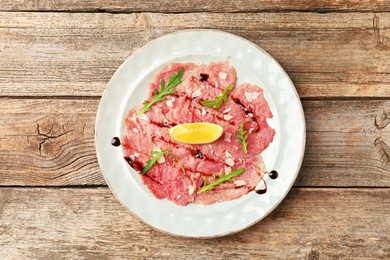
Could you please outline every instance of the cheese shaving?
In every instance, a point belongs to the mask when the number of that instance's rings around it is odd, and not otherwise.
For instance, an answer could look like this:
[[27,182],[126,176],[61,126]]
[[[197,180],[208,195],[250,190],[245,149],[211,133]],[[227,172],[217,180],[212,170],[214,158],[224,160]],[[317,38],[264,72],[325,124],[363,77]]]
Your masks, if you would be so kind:
[[145,114],[141,114],[139,117],[140,120],[145,121],[149,121],[150,120],[148,116]]
[[225,109],[222,113],[224,114],[227,113],[231,111],[231,108],[229,108]]
[[196,98],[200,96],[201,96],[202,93],[201,92],[198,88],[196,91],[192,93],[192,98]]
[[261,93],[253,92],[245,92],[244,95],[246,98],[248,102],[253,102],[253,100],[257,98],[260,94]]
[[223,116],[224,120],[228,121],[232,119],[234,117],[230,115],[224,115],[224,118]]
[[219,72],[218,76],[220,77],[218,78],[225,80],[227,77],[227,73],[221,72]]
[[[165,158],[163,153],[161,156],[157,161],[157,163],[161,164],[165,162]],[[161,152],[161,149],[160,148],[156,148],[152,151],[156,151]]]
[[191,195],[194,193],[195,189],[196,188],[192,185],[189,185],[188,188],[188,194]]
[[233,158],[231,154],[230,154],[228,150],[225,151],[225,156],[228,158]]
[[230,166],[234,166],[234,160],[231,158],[229,158],[225,160],[225,163]]
[[228,133],[225,133],[224,137],[224,141],[229,142],[231,142],[231,138],[232,134]]
[[204,116],[206,115],[206,110],[207,109],[203,108],[202,109],[201,115]]
[[237,187],[244,186],[247,184],[245,181],[241,180],[235,180],[234,183]]

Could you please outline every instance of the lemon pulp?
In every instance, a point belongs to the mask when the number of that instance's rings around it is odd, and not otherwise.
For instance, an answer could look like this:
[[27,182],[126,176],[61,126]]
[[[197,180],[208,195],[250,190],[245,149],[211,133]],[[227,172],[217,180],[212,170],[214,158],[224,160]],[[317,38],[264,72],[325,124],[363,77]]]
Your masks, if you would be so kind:
[[192,144],[204,144],[211,143],[217,140],[221,136],[223,132],[223,128],[216,124],[201,122],[197,123],[191,123],[181,124],[176,126],[169,129],[169,135],[176,141],[181,143]]

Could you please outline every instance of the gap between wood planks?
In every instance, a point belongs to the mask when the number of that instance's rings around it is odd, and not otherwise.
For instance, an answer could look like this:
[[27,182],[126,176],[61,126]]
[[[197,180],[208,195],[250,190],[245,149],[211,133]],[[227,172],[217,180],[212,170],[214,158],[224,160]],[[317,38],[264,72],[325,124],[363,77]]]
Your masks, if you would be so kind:
[[263,12],[286,11],[293,11],[330,12],[376,11],[382,11],[380,10],[390,11],[390,4],[384,0],[354,0],[344,1],[322,0],[303,1],[295,0],[248,0],[244,1],[236,0],[220,0],[210,1],[200,0],[188,1],[162,0],[157,4],[152,1],[144,1],[140,0],[126,1],[121,0],[101,1],[97,0],[81,1],[70,0],[66,1],[37,1],[15,0],[3,0],[0,4],[0,10],[9,11],[50,11],[73,12],[99,12],[122,13],[150,11],[165,13],[173,13],[196,12],[204,11],[209,12],[223,12],[227,13],[238,12]]
[[18,95],[12,96],[1,96],[0,94],[0,99],[19,100],[17,99],[24,100],[38,100],[43,99],[48,100],[46,99],[55,100],[100,100],[102,96],[101,95],[81,96],[68,95],[50,96],[16,96]]
[[[52,100],[100,100],[102,96],[98,95],[94,96],[95,95],[89,96],[75,96],[71,95],[51,96],[16,96],[18,95],[12,96],[1,96],[0,94],[0,99],[19,100],[17,99],[24,100],[38,100],[42,99],[47,100],[47,99]],[[317,97],[300,97],[300,100],[305,101],[357,101],[361,100],[372,101],[390,100],[390,97],[383,97],[375,96],[377,97],[369,96],[366,97],[362,96],[347,96],[343,97],[339,96],[321,96]]]
[[[80,185],[58,186],[32,186],[6,185],[4,186],[0,185],[0,189],[10,188],[21,189],[90,189],[105,188],[109,188],[108,185]],[[367,189],[390,190],[390,187],[382,186],[374,186],[376,187],[370,186],[294,186],[290,188],[292,189],[299,190],[311,189],[328,190],[336,189],[341,190],[339,189],[348,190],[358,190]]]
[[4,10],[0,9],[0,12],[15,13],[78,13],[82,14],[84,13],[88,14],[92,13],[113,14],[136,14],[149,13],[149,12],[157,14],[194,14],[201,13],[224,14],[228,14],[263,13],[277,13],[311,13],[318,14],[341,13],[389,13],[390,10],[343,10],[321,9],[315,9],[305,10],[295,9],[273,10],[235,10],[219,11],[213,10],[209,11],[203,10],[196,10],[188,11],[184,10],[180,11],[159,11],[141,10],[117,11],[113,11],[101,9],[91,10],[29,10],[25,9],[17,10]]

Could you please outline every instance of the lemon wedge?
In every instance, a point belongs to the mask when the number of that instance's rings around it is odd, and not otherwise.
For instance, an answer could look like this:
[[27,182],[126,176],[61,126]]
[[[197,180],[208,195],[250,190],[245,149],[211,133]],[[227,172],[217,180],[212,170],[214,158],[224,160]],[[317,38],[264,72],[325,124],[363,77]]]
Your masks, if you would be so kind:
[[211,143],[217,140],[223,133],[223,128],[216,124],[201,122],[197,123],[190,123],[180,124],[169,129],[169,134],[172,138],[174,140],[180,143],[191,144],[204,144]]

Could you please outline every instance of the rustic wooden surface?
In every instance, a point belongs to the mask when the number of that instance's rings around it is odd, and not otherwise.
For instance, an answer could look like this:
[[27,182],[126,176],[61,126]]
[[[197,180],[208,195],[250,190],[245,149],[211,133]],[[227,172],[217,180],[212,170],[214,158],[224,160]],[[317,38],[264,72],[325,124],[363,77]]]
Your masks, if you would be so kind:
[[[216,259],[236,258],[365,259],[390,258],[390,5],[389,1],[354,0],[338,1],[325,0],[305,1],[271,0],[229,1],[124,1],[120,0],[102,1],[47,1],[4,0],[0,3],[0,259],[51,259],[68,258],[91,259],[129,258]],[[94,145],[94,124],[97,107],[105,86],[116,69],[129,55],[152,39],[174,31],[194,28],[213,28],[235,33],[256,43],[276,58],[290,75],[302,99],[307,127],[307,147],[301,171],[291,192],[278,208],[262,221],[247,230],[225,238],[202,240],[176,238],[153,230],[128,213],[107,188],[97,163]]]
[[[18,98],[8,99],[3,98],[0,108],[0,121],[4,122],[0,127],[3,137],[0,147],[0,185],[44,186],[67,185],[103,185],[104,181],[99,169],[95,154],[94,141],[94,123],[99,100],[95,99],[22,99]],[[296,186],[340,186],[344,187],[363,186],[369,186],[390,187],[390,148],[390,126],[386,127],[389,123],[390,111],[390,101],[385,100],[355,101],[304,100],[303,104],[307,125],[307,142],[305,158]]]
[[311,257],[346,259],[379,258],[390,255],[389,245],[390,241],[390,218],[384,218],[390,214],[390,208],[382,206],[390,203],[390,195],[387,189],[369,188],[356,189],[312,188],[294,188],[278,208],[262,221],[245,231],[228,237],[209,240],[198,240],[173,237],[154,230],[130,215],[125,208],[116,201],[109,189],[104,187],[92,189],[16,188],[4,188],[0,190],[3,202],[0,208],[0,224],[4,226],[1,238],[2,258],[21,258],[33,256],[48,259],[67,259],[75,257],[94,259],[97,255],[106,260],[113,257],[130,258],[168,257],[175,259],[245,258],[249,259],[272,258],[298,258]]
[[345,11],[390,11],[390,3],[386,0],[343,0],[339,1],[329,0],[312,0],[308,1],[292,0],[218,0],[211,1],[199,0],[188,1],[168,0],[162,0],[157,4],[152,0],[135,0],[131,1],[121,0],[85,0],[81,1],[73,0],[61,0],[57,1],[47,0],[3,0],[0,4],[0,10],[13,11],[60,11],[105,12],[168,12],[172,13],[185,12],[249,12],[272,11],[310,11],[314,12]]
[[32,12],[26,13],[2,12],[0,16],[1,35],[0,40],[0,60],[7,61],[0,64],[1,79],[0,90],[3,96],[100,96],[110,78],[120,64],[136,49],[159,36],[181,29],[206,28],[214,28],[234,33],[249,39],[263,48],[276,58],[287,71],[295,84],[301,97],[390,97],[390,75],[388,71],[390,60],[388,56],[390,48],[390,13],[333,13],[321,14],[308,12],[258,13],[190,13],[172,14],[150,13],[114,14],[100,13],[62,13]]

